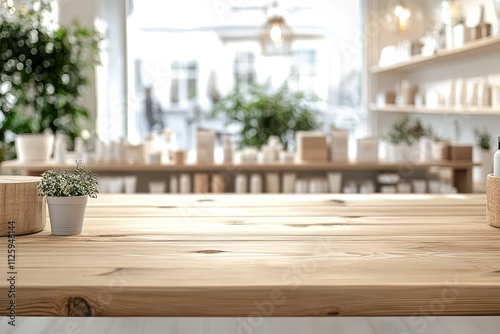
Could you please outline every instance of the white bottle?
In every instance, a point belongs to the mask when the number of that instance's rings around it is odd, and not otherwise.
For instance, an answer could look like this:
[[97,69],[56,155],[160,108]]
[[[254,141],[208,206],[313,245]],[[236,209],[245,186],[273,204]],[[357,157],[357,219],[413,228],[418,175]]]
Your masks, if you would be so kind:
[[494,166],[494,176],[496,177],[500,177],[500,135],[498,138],[498,150],[495,152],[493,160],[494,160],[493,164]]

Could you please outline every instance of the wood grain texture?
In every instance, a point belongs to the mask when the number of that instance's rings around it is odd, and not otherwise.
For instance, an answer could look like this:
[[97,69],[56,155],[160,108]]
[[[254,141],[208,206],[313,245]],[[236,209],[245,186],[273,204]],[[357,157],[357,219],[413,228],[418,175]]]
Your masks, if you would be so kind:
[[[206,163],[198,164],[194,163],[178,164],[156,164],[134,163],[133,164],[116,162],[106,163],[90,163],[85,166],[96,173],[130,172],[135,173],[201,173],[218,174],[226,178],[230,178],[240,173],[265,172],[320,172],[343,171],[395,171],[410,175],[412,171],[421,170],[428,170],[432,168],[443,168],[452,170],[452,180],[459,193],[473,193],[472,167],[480,165],[471,161],[442,161],[420,162],[404,162],[406,163],[380,161],[374,162],[361,162],[357,161],[329,162],[303,162],[285,163],[277,162],[255,163]],[[39,175],[48,169],[65,169],[73,166],[52,161],[42,162],[26,162],[11,160],[0,163],[0,169],[25,175]]]
[[[86,167],[96,172],[105,171],[127,171],[131,172],[144,171],[189,172],[251,172],[268,171],[272,172],[289,171],[329,171],[337,169],[354,170],[391,170],[426,169],[432,167],[437,167],[461,169],[471,168],[479,164],[469,161],[443,161],[421,162],[407,162],[407,164],[402,164],[398,162],[388,162],[384,161],[374,162],[365,162],[347,161],[345,162],[303,162],[285,163],[277,162],[255,163],[205,163],[201,164],[189,163],[180,165],[176,164],[114,163],[92,163],[86,164]],[[73,167],[74,164],[63,164],[51,161],[45,162],[23,162],[15,160],[1,162],[1,169],[8,171],[26,171],[37,172],[44,171],[48,169],[65,169],[69,167]]]
[[[104,195],[89,201],[84,228],[81,235],[69,237],[53,237],[48,227],[40,233],[16,238],[16,246],[22,256],[17,266],[19,275],[16,298],[18,315],[100,316],[356,316],[491,315],[500,315],[500,230],[487,225],[485,195],[229,195],[199,194],[193,195]],[[0,305],[5,305],[7,296],[0,293]],[[383,328],[384,322],[374,322],[373,327]],[[5,261],[0,261],[0,270],[5,271]],[[0,308],[0,315],[5,315],[5,308]],[[7,284],[1,280],[0,288]]]
[[[29,234],[38,232],[44,229],[46,222],[46,211],[45,198],[37,196],[37,183],[40,177],[18,176],[0,176],[0,237],[6,237],[10,232],[14,232],[18,235]],[[12,226],[9,231],[9,222],[14,222]]]

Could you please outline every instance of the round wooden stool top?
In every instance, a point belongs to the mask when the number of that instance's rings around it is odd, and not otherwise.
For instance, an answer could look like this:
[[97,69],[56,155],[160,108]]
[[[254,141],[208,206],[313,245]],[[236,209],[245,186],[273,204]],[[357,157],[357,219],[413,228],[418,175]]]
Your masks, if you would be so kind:
[[18,235],[29,234],[39,232],[44,229],[46,222],[46,211],[45,198],[37,195],[38,191],[36,185],[41,177],[20,176],[0,175],[0,236],[8,236],[10,232]]

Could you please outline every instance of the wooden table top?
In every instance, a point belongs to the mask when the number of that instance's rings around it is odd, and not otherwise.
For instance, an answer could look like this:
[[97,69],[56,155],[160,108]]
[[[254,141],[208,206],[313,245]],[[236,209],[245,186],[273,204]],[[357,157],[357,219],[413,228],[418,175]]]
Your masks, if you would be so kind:
[[[16,307],[17,315],[165,316],[327,316],[500,315],[500,230],[487,225],[485,195],[145,195],[103,195],[89,201],[83,233],[77,236],[63,237],[51,236],[49,225],[39,234],[15,237],[17,254]],[[0,315],[6,315],[7,293],[0,293]],[[7,261],[6,248],[2,245],[1,273],[5,276]],[[8,282],[2,278],[0,286],[4,292]]]

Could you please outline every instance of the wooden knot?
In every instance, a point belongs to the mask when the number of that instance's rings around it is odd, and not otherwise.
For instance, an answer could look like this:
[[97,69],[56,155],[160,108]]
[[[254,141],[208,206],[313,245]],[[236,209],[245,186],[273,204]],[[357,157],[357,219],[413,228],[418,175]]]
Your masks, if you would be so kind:
[[84,298],[80,297],[69,297],[66,304],[67,311],[67,315],[70,316],[76,317],[81,316],[93,316],[92,308],[91,306]]
[[232,225],[248,225],[248,223],[244,221],[232,220],[234,221],[228,221],[227,224]]
[[218,250],[200,250],[198,251],[194,251],[194,253],[203,254],[213,254],[222,253],[226,251]]
[[346,203],[346,201],[337,199],[332,199],[329,201],[340,205],[345,205]]
[[325,317],[332,316],[339,316],[341,312],[339,311],[341,310],[335,307],[331,307],[329,308],[317,311],[314,315],[315,316]]
[[306,228],[310,226],[309,224],[288,224],[286,225],[294,228]]
[[326,314],[326,316],[339,316],[340,312],[337,310],[328,310]]

